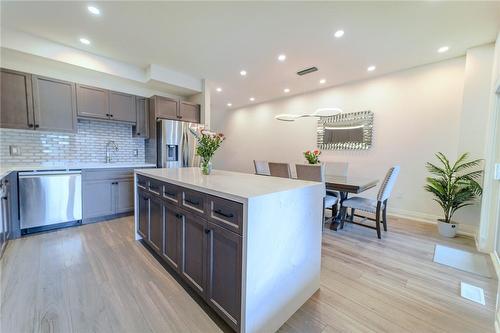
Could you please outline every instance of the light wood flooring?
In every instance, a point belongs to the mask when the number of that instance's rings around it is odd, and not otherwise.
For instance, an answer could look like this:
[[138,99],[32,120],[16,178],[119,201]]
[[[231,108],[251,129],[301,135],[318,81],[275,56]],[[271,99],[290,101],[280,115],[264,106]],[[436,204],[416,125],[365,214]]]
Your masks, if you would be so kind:
[[[154,258],[143,245],[133,240],[133,222],[131,217],[32,236],[13,241],[9,244],[1,264],[1,287],[0,332],[203,332],[219,332],[223,326],[218,326]],[[438,236],[433,225],[389,218],[389,233],[384,233],[382,241],[376,238],[375,231],[351,225],[338,233],[325,229],[323,240],[321,289],[284,324],[280,332],[492,332],[497,282],[432,262],[435,243],[446,244],[469,250],[473,250],[473,240],[463,237],[447,240]],[[459,297],[460,280],[485,288],[486,307]]]

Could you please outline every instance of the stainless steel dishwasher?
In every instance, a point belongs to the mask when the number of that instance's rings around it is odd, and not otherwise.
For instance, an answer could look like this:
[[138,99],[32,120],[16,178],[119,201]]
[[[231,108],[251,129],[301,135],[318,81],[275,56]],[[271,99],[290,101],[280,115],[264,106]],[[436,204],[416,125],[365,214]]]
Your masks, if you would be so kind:
[[59,226],[64,226],[63,223],[81,223],[82,215],[82,199],[81,170],[56,170],[50,171],[19,172],[20,227],[23,233],[49,229]]

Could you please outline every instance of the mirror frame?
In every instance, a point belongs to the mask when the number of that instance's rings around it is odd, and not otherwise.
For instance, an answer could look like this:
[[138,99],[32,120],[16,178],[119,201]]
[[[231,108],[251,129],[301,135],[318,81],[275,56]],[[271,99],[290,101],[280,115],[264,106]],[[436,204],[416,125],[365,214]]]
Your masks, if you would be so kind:
[[[329,117],[320,117],[318,121],[317,132],[317,145],[319,149],[324,150],[366,150],[372,147],[374,113],[371,111],[361,111],[359,112],[343,113]],[[363,142],[349,142],[327,143],[324,142],[324,137],[325,127],[330,126],[336,126],[341,127],[361,125],[363,125]]]

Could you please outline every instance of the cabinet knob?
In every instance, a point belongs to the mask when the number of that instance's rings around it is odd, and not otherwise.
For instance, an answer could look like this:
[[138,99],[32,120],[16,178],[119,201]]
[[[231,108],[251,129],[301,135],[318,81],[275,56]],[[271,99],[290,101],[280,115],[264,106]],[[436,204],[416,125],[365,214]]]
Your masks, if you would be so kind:
[[32,124],[28,124],[28,128],[29,127],[31,128],[35,126]]
[[112,113],[111,115],[110,113],[110,117],[113,117]]
[[35,126],[35,128],[39,128],[39,124],[35,124],[34,128]]
[[212,229],[207,229],[207,228],[204,230],[205,234],[209,234],[211,230]]
[[140,134],[138,131],[137,135],[139,136]]

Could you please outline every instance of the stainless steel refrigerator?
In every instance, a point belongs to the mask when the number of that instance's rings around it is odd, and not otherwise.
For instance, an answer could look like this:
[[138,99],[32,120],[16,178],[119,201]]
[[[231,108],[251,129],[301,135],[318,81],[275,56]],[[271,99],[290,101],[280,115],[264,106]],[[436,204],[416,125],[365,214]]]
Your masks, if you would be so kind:
[[200,125],[198,124],[169,120],[159,120],[157,124],[157,166],[163,168],[177,168],[184,167],[199,166],[199,158],[195,155],[196,143],[196,137],[191,133],[190,129],[196,131]]

